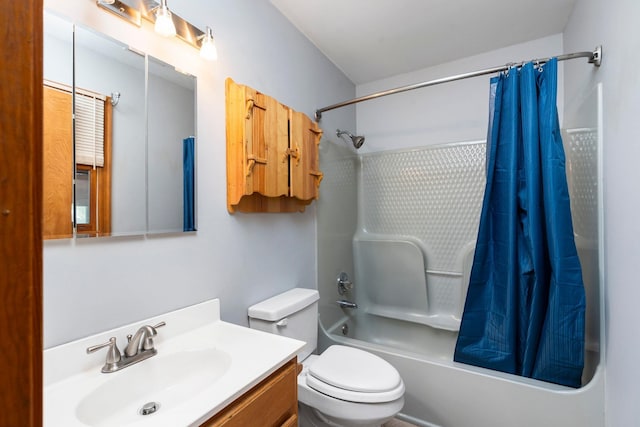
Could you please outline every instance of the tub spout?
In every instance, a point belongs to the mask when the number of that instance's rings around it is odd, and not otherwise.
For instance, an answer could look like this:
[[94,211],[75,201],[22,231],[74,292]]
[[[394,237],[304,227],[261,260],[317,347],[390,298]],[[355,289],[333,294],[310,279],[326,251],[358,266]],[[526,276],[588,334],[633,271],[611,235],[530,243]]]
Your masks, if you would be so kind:
[[340,300],[336,301],[339,306],[343,308],[355,309],[358,308],[357,304],[354,302],[349,301],[342,299],[344,300]]

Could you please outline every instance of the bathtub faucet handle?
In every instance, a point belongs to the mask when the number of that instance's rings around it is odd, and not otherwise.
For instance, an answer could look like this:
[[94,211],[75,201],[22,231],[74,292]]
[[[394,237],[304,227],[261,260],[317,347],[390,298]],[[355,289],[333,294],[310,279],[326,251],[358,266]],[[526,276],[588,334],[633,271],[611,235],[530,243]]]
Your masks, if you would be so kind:
[[341,272],[338,277],[337,280],[338,291],[339,295],[343,295],[348,291],[352,290],[353,288],[353,282],[350,281],[349,277],[346,272]]
[[350,301],[342,299],[335,302],[337,303],[339,307],[344,308],[353,309],[357,309],[358,307],[357,303]]

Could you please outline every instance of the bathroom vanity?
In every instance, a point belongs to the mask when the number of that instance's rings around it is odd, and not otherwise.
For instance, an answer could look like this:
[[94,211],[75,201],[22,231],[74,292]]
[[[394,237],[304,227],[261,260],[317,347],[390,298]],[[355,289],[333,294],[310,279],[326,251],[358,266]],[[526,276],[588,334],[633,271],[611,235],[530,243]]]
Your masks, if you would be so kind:
[[203,423],[201,427],[216,427],[220,426],[231,427],[242,427],[255,424],[256,420],[261,420],[261,425],[272,426],[292,427],[298,425],[297,406],[297,361],[293,358],[278,370],[210,419]]
[[[44,351],[44,426],[134,426],[138,427],[164,425],[179,426],[249,426],[259,419],[263,425],[297,426],[297,363],[295,355],[304,346],[304,342],[258,331],[221,321],[219,299],[209,301],[48,349]],[[125,336],[145,325],[153,325],[166,322],[153,338],[153,344],[158,354],[115,372],[102,373],[107,351],[99,350],[87,355],[86,349],[115,337],[121,350],[126,344]]]

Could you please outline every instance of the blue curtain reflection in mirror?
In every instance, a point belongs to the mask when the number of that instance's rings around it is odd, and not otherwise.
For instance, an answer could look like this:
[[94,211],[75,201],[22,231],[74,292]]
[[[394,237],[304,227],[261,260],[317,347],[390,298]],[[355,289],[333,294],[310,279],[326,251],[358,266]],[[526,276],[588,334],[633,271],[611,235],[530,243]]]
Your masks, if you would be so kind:
[[184,211],[183,216],[183,231],[195,231],[195,206],[194,187],[195,183],[194,168],[195,137],[191,136],[183,140],[183,207]]

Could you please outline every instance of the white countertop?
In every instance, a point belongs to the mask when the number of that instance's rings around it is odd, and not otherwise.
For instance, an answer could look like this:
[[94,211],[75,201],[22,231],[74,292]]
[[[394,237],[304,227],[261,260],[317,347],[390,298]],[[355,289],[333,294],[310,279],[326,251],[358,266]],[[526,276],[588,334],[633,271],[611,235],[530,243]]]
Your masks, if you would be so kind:
[[[124,385],[129,381],[141,381],[146,385],[148,380],[140,376],[148,371],[156,359],[180,353],[211,349],[225,353],[230,357],[230,363],[223,374],[211,384],[205,386],[179,404],[161,405],[157,413],[146,416],[136,415],[128,425],[139,427],[164,425],[173,426],[198,426],[268,376],[293,357],[304,346],[304,342],[255,330],[225,322],[220,320],[220,303],[217,299],[148,319],[45,350],[44,355],[44,425],[51,427],[67,427],[92,425],[84,422],[77,416],[77,408],[85,397],[111,380],[125,378]],[[106,358],[106,348],[93,354],[86,354],[87,347],[105,342],[112,336],[117,337],[119,350],[123,353],[127,334],[134,334],[139,327],[146,324],[154,325],[165,320],[166,326],[158,329],[158,334],[154,341],[158,355],[113,373],[105,374],[100,372]],[[108,405],[109,396],[104,396],[104,404]],[[153,398],[153,390],[149,391],[148,397]],[[148,382],[153,388],[153,381]]]

